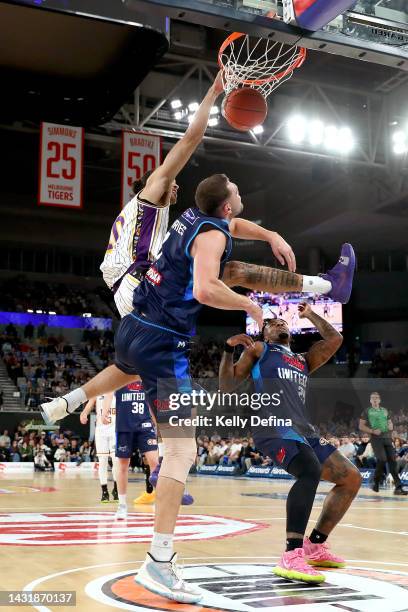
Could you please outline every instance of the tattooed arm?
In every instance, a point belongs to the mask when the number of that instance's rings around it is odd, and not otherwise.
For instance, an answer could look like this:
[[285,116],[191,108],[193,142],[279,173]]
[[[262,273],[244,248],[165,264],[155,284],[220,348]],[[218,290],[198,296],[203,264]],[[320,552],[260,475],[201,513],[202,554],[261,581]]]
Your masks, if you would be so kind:
[[239,286],[257,291],[268,291],[272,293],[276,293],[290,291],[302,291],[303,283],[303,276],[292,272],[287,272],[283,270],[235,261],[228,263],[225,267],[222,279],[223,282],[230,287],[235,287]]
[[309,304],[302,302],[299,306],[299,317],[308,319],[312,322],[319,332],[323,339],[313,345],[306,355],[306,360],[311,373],[326,363],[336,352],[340,347],[343,341],[342,335],[329,323],[323,318],[316,314],[311,308]]
[[234,365],[233,351],[224,351],[222,357],[219,370],[219,387],[222,392],[231,392],[242,382],[247,379],[254,365],[261,355],[263,350],[263,342],[254,342],[251,337],[244,334],[241,334],[230,337],[225,343],[232,348],[242,344],[245,348],[240,358]]

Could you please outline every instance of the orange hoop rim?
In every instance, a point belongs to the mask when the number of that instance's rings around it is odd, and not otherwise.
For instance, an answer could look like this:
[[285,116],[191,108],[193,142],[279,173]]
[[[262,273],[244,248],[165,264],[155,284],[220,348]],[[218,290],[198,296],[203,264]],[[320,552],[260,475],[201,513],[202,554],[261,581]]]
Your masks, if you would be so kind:
[[[299,47],[299,52],[293,63],[287,68],[279,73],[264,79],[247,79],[240,82],[244,85],[262,85],[272,81],[276,81],[280,80],[296,69],[301,67],[305,60],[307,55],[307,50],[303,47]],[[227,47],[233,42],[241,37],[248,35],[241,32],[234,32],[228,36],[221,45],[218,54],[218,63],[221,70],[226,69],[222,61],[222,55]]]

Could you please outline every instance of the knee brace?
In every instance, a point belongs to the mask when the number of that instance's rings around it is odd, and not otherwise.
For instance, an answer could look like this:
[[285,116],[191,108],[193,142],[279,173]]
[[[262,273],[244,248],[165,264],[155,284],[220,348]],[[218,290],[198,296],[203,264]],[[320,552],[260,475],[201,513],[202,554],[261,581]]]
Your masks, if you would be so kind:
[[164,445],[164,452],[163,459],[160,470],[159,478],[162,477],[170,478],[179,482],[185,484],[191,467],[195,460],[197,450],[195,436],[195,428],[177,428],[166,425],[160,425],[160,431]]

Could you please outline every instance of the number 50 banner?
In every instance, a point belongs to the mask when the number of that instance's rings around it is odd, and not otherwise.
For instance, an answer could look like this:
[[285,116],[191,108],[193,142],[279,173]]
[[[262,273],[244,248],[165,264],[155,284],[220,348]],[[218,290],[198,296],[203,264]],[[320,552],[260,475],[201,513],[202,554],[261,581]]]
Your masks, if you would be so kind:
[[146,133],[127,131],[123,131],[122,136],[122,178],[121,201],[122,209],[134,196],[132,186],[134,182],[142,177],[147,172],[154,169],[160,165],[161,147],[161,137]]
[[82,208],[82,183],[83,161],[84,131],[82,127],[76,127],[43,122],[41,126],[40,141],[40,168],[38,204],[43,205],[76,208]]

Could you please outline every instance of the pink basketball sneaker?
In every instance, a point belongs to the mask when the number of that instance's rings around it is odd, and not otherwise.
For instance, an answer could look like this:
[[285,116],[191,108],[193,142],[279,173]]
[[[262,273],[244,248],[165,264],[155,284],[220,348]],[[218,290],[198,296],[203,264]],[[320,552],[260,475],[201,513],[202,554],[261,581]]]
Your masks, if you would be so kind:
[[340,568],[345,567],[346,564],[344,559],[338,556],[333,554],[330,550],[327,542],[321,544],[319,543],[312,543],[308,537],[305,536],[303,546],[304,553],[308,563],[311,565],[321,567],[329,567]]
[[283,553],[279,562],[272,570],[273,573],[284,578],[311,583],[319,583],[325,581],[325,576],[313,569],[306,560],[304,551],[301,547],[297,549]]

